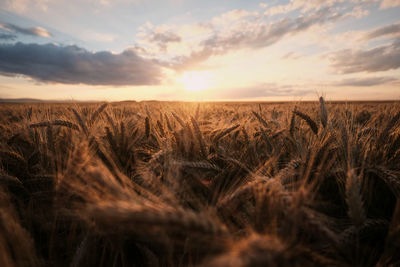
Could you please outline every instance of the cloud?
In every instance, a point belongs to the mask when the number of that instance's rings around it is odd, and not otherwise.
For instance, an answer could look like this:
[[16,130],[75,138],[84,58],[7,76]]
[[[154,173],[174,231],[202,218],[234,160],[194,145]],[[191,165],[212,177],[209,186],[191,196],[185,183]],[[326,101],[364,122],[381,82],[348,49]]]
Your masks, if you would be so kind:
[[292,0],[288,3],[283,5],[278,5],[272,6],[265,11],[264,15],[268,16],[272,16],[282,14],[286,14],[290,13],[294,11],[298,11],[303,14],[308,12],[317,11],[328,7],[332,7],[336,6],[340,8],[340,5],[345,5],[342,3],[345,3],[347,7],[353,7],[350,12],[347,13],[348,16],[353,16],[359,18],[369,14],[368,10],[363,8],[368,6],[380,0],[353,0],[349,1],[341,0]]
[[396,36],[400,35],[400,23],[397,23],[393,24],[381,27],[374,30],[368,33],[365,38],[366,39],[368,40],[384,36]]
[[16,39],[18,37],[14,34],[6,33],[0,33],[0,40],[7,41],[12,41]]
[[359,78],[345,79],[339,82],[333,84],[333,85],[340,86],[348,86],[367,87],[371,86],[382,85],[393,81],[397,81],[397,79],[393,77],[373,77],[371,78]]
[[43,11],[47,11],[48,8],[47,3],[50,0],[4,0],[0,2],[0,8],[2,8],[13,12],[20,13],[24,13],[28,11],[32,11],[33,8],[36,7]]
[[400,0],[384,0],[381,2],[380,9],[394,8],[392,7],[395,7],[400,6]]
[[117,36],[113,34],[104,33],[90,32],[85,32],[82,39],[87,40],[99,42],[114,42]]
[[307,31],[314,27],[323,28],[327,24],[343,18],[343,14],[338,12],[336,7],[327,7],[314,12],[311,12],[294,17],[291,16],[272,20],[268,19],[257,12],[237,9],[226,12],[209,20],[204,22],[185,25],[169,25],[163,24],[158,26],[154,26],[148,23],[139,28],[137,45],[143,48],[146,53],[139,53],[145,57],[149,57],[159,59],[162,65],[177,71],[203,69],[211,67],[201,64],[212,57],[224,55],[234,51],[248,49],[262,49],[272,45],[287,37],[290,37]]
[[96,52],[91,52],[77,46],[59,46],[52,44],[38,45],[40,44],[25,44],[20,42],[15,44],[0,44],[0,72],[11,74],[20,74],[25,75],[42,82],[51,82],[69,84],[108,85],[150,85],[160,83],[161,73],[160,67],[152,61],[140,57],[133,50],[126,50],[119,54],[104,51]]
[[169,32],[153,31],[147,38],[148,42],[156,43],[159,46],[160,50],[165,51],[167,48],[168,43],[177,43],[181,42],[181,37],[177,34],[173,32]]
[[372,72],[385,71],[393,69],[396,69],[400,67],[400,39],[396,39],[392,44],[380,46],[369,50],[352,50],[348,49],[335,52],[330,56],[331,63],[333,68],[338,72],[344,74],[360,72]]
[[36,27],[26,28],[20,27],[16,25],[7,23],[3,24],[0,24],[0,28],[4,29],[11,32],[27,35],[33,36],[46,37],[51,37],[52,35],[50,32],[45,29],[41,27]]
[[355,6],[351,11],[346,14],[346,16],[354,17],[358,19],[359,19],[365,16],[369,15],[370,11],[362,5],[358,5],[360,6]]
[[256,17],[258,16],[258,12],[250,12],[246,10],[242,9],[236,9],[229,11],[222,14],[218,16],[213,18],[211,21],[212,24],[217,25],[225,25],[229,26],[236,21],[247,18]]
[[199,63],[214,55],[222,55],[234,50],[243,49],[261,49],[272,45],[276,43],[286,36],[293,35],[303,32],[315,25],[323,24],[327,22],[334,21],[340,18],[341,14],[334,12],[330,8],[326,8],[305,16],[301,16],[296,18],[285,18],[278,21],[269,23],[258,20],[245,20],[218,31],[216,26],[212,35],[199,43],[200,50],[192,51],[189,55],[179,56],[175,57],[171,66],[176,69],[189,69],[194,67]]
[[292,52],[289,52],[282,56],[281,59],[285,59],[294,60],[298,59],[302,56],[298,55],[296,52],[290,51]]
[[215,97],[219,98],[230,99],[244,99],[249,98],[268,97],[287,96],[285,97],[296,96],[304,96],[314,92],[311,90],[307,90],[289,85],[279,85],[275,83],[264,83],[258,85],[242,88],[237,88],[226,90],[222,90],[215,93]]
[[268,9],[266,10],[264,14],[268,16],[270,16],[282,14],[286,14],[296,10],[300,10],[303,13],[314,10],[319,10],[328,7],[330,7],[337,3],[344,2],[341,0],[291,0],[290,2],[284,5],[278,5],[272,6]]
[[13,12],[21,14],[25,13],[38,11],[47,12],[56,6],[63,8],[67,6],[74,6],[95,9],[102,8],[110,8],[108,7],[118,4],[129,3],[138,4],[146,1],[140,0],[78,0],[59,0],[55,1],[49,0],[0,0],[0,8]]

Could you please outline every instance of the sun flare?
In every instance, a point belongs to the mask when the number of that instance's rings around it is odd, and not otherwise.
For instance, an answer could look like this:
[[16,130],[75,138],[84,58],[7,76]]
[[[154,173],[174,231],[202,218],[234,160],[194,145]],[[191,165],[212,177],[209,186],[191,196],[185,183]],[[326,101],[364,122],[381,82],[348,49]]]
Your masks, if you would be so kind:
[[211,88],[212,86],[211,76],[208,72],[196,71],[192,71],[190,72],[185,72],[178,78],[178,82],[182,84],[184,88],[188,91],[196,92]]

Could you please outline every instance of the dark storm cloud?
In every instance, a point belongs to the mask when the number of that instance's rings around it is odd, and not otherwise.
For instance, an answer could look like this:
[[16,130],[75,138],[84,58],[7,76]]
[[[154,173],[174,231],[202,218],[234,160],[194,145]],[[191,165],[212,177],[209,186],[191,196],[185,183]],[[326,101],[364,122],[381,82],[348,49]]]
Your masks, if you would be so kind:
[[374,30],[370,32],[366,35],[366,39],[368,39],[368,40],[384,36],[399,35],[400,35],[400,23],[396,23],[394,24],[393,24],[381,27]]
[[52,35],[49,31],[43,28],[39,27],[32,27],[28,28],[20,27],[16,25],[8,23],[3,23],[5,24],[0,23],[0,28],[2,28],[9,31],[21,34],[33,36],[47,37],[51,37]]
[[16,39],[18,37],[14,34],[6,33],[0,33],[0,40],[8,41],[12,41]]
[[68,84],[111,85],[147,85],[159,83],[161,74],[160,67],[151,61],[140,57],[134,52],[130,50],[126,50],[119,54],[104,51],[92,53],[82,48],[75,46],[59,46],[52,44],[44,44],[46,45],[17,43],[11,45],[4,44],[0,45],[0,72],[11,74],[22,74],[43,82],[52,82]]
[[216,93],[216,97],[220,98],[233,99],[253,98],[262,97],[287,96],[303,96],[311,93],[314,91],[301,89],[290,85],[280,85],[273,83],[266,83],[258,85],[244,88],[239,88],[227,90],[220,91]]
[[393,77],[374,77],[370,78],[359,78],[349,79],[345,79],[337,83],[334,83],[334,85],[341,86],[352,86],[365,87],[372,86],[381,85],[394,81],[398,80],[397,79]]
[[400,39],[396,39],[393,44],[381,46],[368,50],[350,50],[348,49],[333,53],[330,58],[333,68],[338,72],[344,74],[360,72],[372,72],[385,71],[393,69],[396,69],[400,67]]
[[216,31],[214,35],[201,43],[201,49],[192,53],[188,56],[184,56],[175,58],[175,63],[172,67],[179,69],[186,69],[190,68],[214,55],[221,55],[233,50],[244,49],[259,49],[273,45],[285,37],[290,35],[294,35],[298,33],[303,32],[315,25],[320,25],[338,19],[343,16],[330,8],[326,8],[297,18],[286,18],[277,22],[269,23],[260,22],[240,24],[227,32],[220,32]]

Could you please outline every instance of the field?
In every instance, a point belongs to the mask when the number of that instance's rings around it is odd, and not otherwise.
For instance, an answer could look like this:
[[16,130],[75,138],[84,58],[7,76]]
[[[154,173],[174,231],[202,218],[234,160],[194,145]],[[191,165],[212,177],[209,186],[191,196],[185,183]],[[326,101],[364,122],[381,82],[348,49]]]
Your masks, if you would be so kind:
[[365,103],[329,103],[320,98],[320,102],[259,103],[120,102],[116,103],[0,104],[0,266],[400,266],[400,106],[399,102]]

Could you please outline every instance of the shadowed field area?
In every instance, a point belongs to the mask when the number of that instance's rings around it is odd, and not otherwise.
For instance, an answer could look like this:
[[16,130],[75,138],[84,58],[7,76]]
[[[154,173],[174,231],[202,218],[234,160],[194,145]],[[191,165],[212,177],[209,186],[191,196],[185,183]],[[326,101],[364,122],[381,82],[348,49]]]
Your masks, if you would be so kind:
[[0,104],[0,266],[376,266],[400,266],[400,106],[399,102],[339,103],[325,103],[321,97],[319,102],[294,103],[192,103],[174,102],[68,103]]

